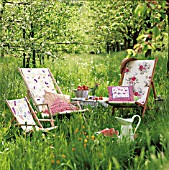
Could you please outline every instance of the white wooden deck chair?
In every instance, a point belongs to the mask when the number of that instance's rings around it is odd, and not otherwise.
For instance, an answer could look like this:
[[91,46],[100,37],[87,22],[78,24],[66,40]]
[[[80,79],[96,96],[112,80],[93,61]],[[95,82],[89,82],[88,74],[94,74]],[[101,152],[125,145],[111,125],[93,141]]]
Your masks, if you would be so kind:
[[138,60],[134,58],[130,58],[128,59],[124,59],[121,64],[121,67],[120,71],[121,73],[120,86],[132,86],[133,88],[133,95],[136,96],[132,98],[134,98],[133,101],[124,101],[126,100],[120,101],[108,101],[108,104],[112,106],[112,111],[113,115],[115,112],[115,108],[141,108],[142,111],[141,112],[143,118],[147,107],[147,104],[150,92],[150,88],[151,86],[154,94],[154,98],[156,99],[156,94],[153,80],[155,68],[157,62],[157,58],[153,60]]
[[[6,102],[11,111],[13,115],[12,123],[14,120],[18,122],[17,123],[16,125],[20,126],[24,131],[28,132],[36,130],[36,131],[40,130],[46,132],[57,128],[57,126],[54,126],[54,120],[52,119],[38,119],[35,112],[31,106],[27,98],[23,98],[11,100],[6,100]],[[47,128],[44,128],[41,123],[43,121],[48,122],[48,120],[51,124],[51,127]]]
[[[46,116],[51,116],[50,113],[52,113],[52,117],[53,116],[61,114],[67,114],[81,112],[87,111],[87,109],[81,109],[80,105],[78,103],[76,107],[70,103],[70,96],[66,95],[63,95],[61,90],[55,80],[49,68],[18,68],[21,75],[26,85],[28,98],[32,98],[33,100],[34,105],[37,106],[39,112],[41,112],[43,117]],[[53,102],[57,100],[55,99],[58,98],[62,100],[56,106],[56,101],[54,105],[52,105],[52,101]],[[48,104],[48,107],[44,106]],[[55,109],[56,107],[59,108],[60,109]],[[47,107],[49,111],[46,111]]]

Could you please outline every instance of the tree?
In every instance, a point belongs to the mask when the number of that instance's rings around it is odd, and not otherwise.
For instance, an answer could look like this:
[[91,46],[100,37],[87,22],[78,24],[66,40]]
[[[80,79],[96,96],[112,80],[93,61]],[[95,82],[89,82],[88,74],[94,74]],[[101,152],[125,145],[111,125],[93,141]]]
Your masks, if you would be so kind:
[[166,33],[166,24],[167,26],[166,19],[166,11],[165,13],[166,2],[164,1],[153,1],[149,0],[145,2],[147,3],[139,3],[136,8],[134,12],[135,12],[135,17],[139,17],[144,18],[144,16],[146,16],[144,26],[140,34],[137,39],[138,43],[134,46],[134,50],[127,50],[129,51],[129,55],[127,56],[135,56],[139,53],[141,52],[145,53],[145,56],[147,56],[149,52],[149,51],[154,50],[155,50],[160,47],[159,46],[158,42],[162,42],[159,40],[163,38],[163,37]]

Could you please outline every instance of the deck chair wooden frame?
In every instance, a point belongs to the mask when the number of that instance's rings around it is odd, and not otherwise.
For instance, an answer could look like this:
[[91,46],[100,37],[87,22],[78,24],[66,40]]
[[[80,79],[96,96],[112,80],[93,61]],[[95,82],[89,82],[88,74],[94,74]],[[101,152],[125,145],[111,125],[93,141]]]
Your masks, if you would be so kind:
[[[48,104],[44,103],[44,99],[45,91],[49,91],[50,92],[64,95],[67,99],[70,99],[70,96],[68,95],[63,94],[56,81],[54,77],[49,68],[18,68],[19,71],[26,85],[27,89],[27,98],[33,100],[33,104],[36,106],[38,111],[41,112],[42,116],[44,117],[48,116],[51,117],[51,116],[51,114],[44,114],[43,111],[43,105],[47,105]],[[79,103],[80,102],[73,102],[71,103],[75,105],[80,108],[77,110],[67,110],[62,112],[58,112],[52,115],[53,116],[59,115],[62,114],[67,114],[80,112],[84,112],[88,110],[89,109],[82,109]],[[48,109],[49,110],[50,110],[49,106]]]
[[[49,131],[57,128],[58,127],[54,125],[54,120],[52,119],[38,119],[38,118],[35,111],[33,109],[26,96],[23,98],[11,100],[6,100],[7,105],[9,108],[13,116],[11,123],[15,122],[14,121],[18,122],[14,125],[19,126],[25,131],[28,132],[36,130],[36,131],[40,131],[40,130],[44,132],[48,132]],[[42,122],[50,122],[51,126],[52,127],[46,128],[44,128],[41,123]]]
[[[148,97],[149,99],[150,90],[152,87],[154,98],[155,99],[157,98],[153,79],[156,65],[158,59],[157,58],[153,60],[139,60],[135,58],[126,58],[121,62],[121,66],[120,70],[121,74],[121,78],[119,84],[121,86],[128,86],[132,85],[134,94],[139,94],[138,92],[139,90],[137,89],[143,90],[141,95],[139,95],[139,99],[138,99],[135,101],[108,101],[108,104],[112,106],[112,114],[116,113],[115,112],[115,109],[124,108],[137,108],[141,109],[141,113],[143,118],[147,107]],[[134,80],[137,80],[137,83],[130,81],[132,76],[134,77],[135,76]],[[139,80],[139,74],[141,75],[140,78],[142,80]],[[138,85],[139,82],[144,82],[139,84]],[[145,76],[145,77],[143,76],[144,74]],[[144,95],[143,93],[144,90]],[[131,70],[131,74],[130,72]]]

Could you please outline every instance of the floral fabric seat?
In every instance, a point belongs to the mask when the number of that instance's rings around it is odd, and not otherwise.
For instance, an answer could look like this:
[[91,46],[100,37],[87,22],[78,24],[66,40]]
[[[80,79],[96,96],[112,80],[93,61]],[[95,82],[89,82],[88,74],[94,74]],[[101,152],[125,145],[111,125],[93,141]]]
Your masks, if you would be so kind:
[[150,92],[151,85],[154,93],[154,98],[156,98],[156,93],[155,91],[153,79],[155,67],[156,65],[157,59],[153,60],[138,60],[134,58],[129,58],[131,59],[125,59],[121,64],[121,76],[120,85],[123,86],[131,86],[133,87],[133,91],[134,97],[135,100],[127,102],[128,101],[116,102],[112,101],[108,102],[109,104],[113,106],[113,114],[115,110],[115,108],[122,107],[135,107],[140,106],[142,109],[142,116],[144,116],[148,99]]
[[[27,87],[28,92],[27,93],[29,98],[32,98],[34,103],[37,107],[39,112],[41,112],[43,117],[47,117],[49,116],[51,117],[58,114],[64,114],[76,112],[83,112],[87,110],[88,109],[83,109],[75,107],[74,108],[70,102],[70,97],[71,96],[62,94],[62,92],[55,80],[52,74],[48,68],[19,68],[19,71],[24,80],[25,83]],[[60,101],[59,103],[65,104],[63,105],[68,107],[64,107],[60,104],[56,108],[56,101]],[[54,106],[55,104],[55,108],[50,108],[50,106]],[[55,102],[55,103],[51,103],[51,102]],[[45,110],[48,109],[48,111]],[[61,108],[58,107],[60,106]]]
[[[12,123],[15,119],[17,121],[17,125],[19,125],[24,131],[28,132],[36,130],[48,131],[54,129],[58,127],[56,126],[54,126],[54,120],[50,119],[38,119],[35,112],[34,111],[26,97],[24,98],[12,100],[6,100],[6,102],[11,111],[13,115]],[[51,123],[51,127],[47,128],[43,128],[42,123],[41,125],[40,121],[50,121]],[[38,127],[36,124],[37,121]]]
[[[29,95],[33,98],[34,102],[38,105],[38,104],[42,104],[44,101],[45,94],[45,90],[48,91],[55,93],[57,93],[56,90],[57,89],[59,94],[60,93],[62,93],[60,89],[56,83],[56,89],[55,88],[55,83],[53,80],[52,74],[50,72],[48,68],[19,68],[19,70],[26,84],[28,91],[28,95]],[[39,109],[41,112],[42,107],[40,105]]]

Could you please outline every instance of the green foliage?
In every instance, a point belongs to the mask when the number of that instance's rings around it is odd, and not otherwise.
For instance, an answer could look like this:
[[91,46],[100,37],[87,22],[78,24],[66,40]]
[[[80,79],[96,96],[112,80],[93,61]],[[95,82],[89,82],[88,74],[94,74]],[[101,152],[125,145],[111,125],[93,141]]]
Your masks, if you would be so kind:
[[[145,54],[149,48],[150,51],[151,50],[157,50],[159,47],[161,50],[162,46],[158,42],[164,39],[164,33],[167,32],[166,25],[167,25],[167,21],[165,21],[166,17],[167,17],[166,12],[166,6],[165,1],[156,1],[152,2],[146,1],[148,2],[144,3],[143,2],[138,4],[134,12],[137,19],[139,18],[144,21],[143,24],[142,26],[141,24],[142,30],[137,38],[137,40],[138,44],[135,44],[132,54],[131,52],[128,53],[128,57],[135,56],[133,57],[137,56],[137,54],[142,52]],[[146,38],[150,36],[151,36],[148,40]],[[163,40],[163,44],[165,44],[164,42]]]
[[[12,54],[13,56],[22,57],[24,52],[26,54],[26,58],[32,57],[33,50],[36,50],[36,57],[42,57],[49,56],[54,58],[61,57],[64,52],[69,53],[82,53],[84,52],[102,53],[124,49],[132,49],[138,42],[142,48],[133,49],[137,52],[140,49],[144,49],[143,54],[147,48],[155,50],[162,46],[158,42],[163,38],[167,28],[167,17],[165,12],[166,8],[164,1],[160,1],[156,4],[150,3],[147,1],[121,1],[117,0],[111,1],[38,1],[31,1],[29,0],[24,3],[20,3],[19,1],[9,2],[3,1],[5,6],[2,6],[2,20],[1,18],[2,32],[1,37],[2,41],[0,47],[4,53]],[[150,46],[145,45],[145,38],[150,30],[153,32],[153,39]],[[143,36],[143,40],[139,38]]]

